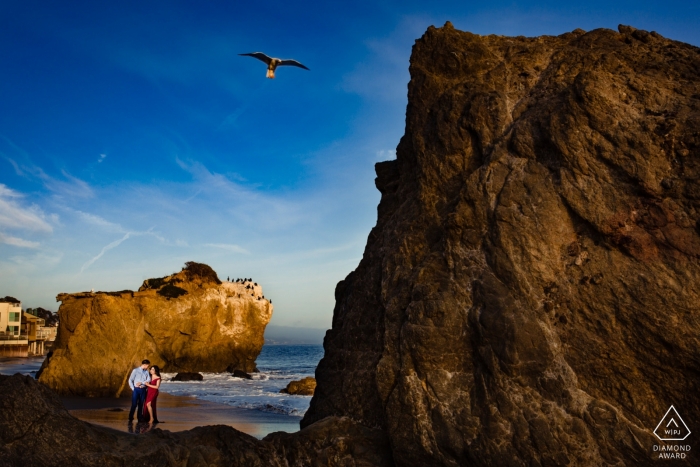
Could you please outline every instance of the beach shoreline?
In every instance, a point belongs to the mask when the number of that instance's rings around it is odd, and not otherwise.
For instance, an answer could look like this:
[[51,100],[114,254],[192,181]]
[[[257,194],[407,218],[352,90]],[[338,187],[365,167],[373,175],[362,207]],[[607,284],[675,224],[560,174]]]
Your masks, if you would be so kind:
[[[157,406],[158,419],[163,423],[152,425],[164,430],[174,432],[190,430],[196,427],[211,425],[226,425],[260,439],[270,433],[282,431],[290,433],[299,431],[302,417],[251,409],[240,408],[203,400],[188,396],[176,396],[161,392],[158,397]],[[82,421],[124,432],[137,433],[148,431],[148,424],[128,423],[128,416],[131,404],[131,398],[100,398],[62,397],[61,401],[70,414]]]
[[[157,405],[158,417],[163,423],[155,425],[160,429],[173,432],[189,430],[199,426],[216,425],[226,425],[260,439],[270,433],[280,431],[291,433],[300,430],[301,416],[237,407],[201,399],[194,396],[174,395],[161,391],[158,397]],[[120,431],[134,433],[147,431],[147,426],[129,426],[128,417],[131,404],[131,397],[113,398],[95,398],[67,396],[59,398],[70,414],[82,421]],[[0,361],[0,374],[20,373],[34,377],[45,357],[20,358],[16,357],[2,357]]]

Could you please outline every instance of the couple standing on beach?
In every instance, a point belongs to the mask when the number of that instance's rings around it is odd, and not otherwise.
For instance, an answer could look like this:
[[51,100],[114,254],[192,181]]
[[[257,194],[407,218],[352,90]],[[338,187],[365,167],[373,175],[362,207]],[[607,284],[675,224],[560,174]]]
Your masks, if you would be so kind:
[[132,403],[129,415],[129,423],[133,422],[135,410],[138,408],[137,418],[139,422],[159,423],[156,410],[156,402],[161,381],[159,367],[154,365],[149,370],[150,361],[145,358],[140,366],[133,370],[129,378],[129,385],[132,390]]

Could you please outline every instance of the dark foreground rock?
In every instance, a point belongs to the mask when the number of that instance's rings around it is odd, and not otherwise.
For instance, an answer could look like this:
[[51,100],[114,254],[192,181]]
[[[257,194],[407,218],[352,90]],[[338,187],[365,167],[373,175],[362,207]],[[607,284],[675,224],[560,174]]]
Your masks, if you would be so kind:
[[241,370],[235,370],[232,372],[232,376],[235,377],[245,379],[252,379],[252,376],[249,374]]
[[[325,354],[316,372],[318,385],[302,427],[328,416],[348,416],[364,425],[382,427],[389,436],[397,466],[659,465],[658,439],[651,433],[672,403],[690,426],[700,421],[700,80],[700,49],[636,29],[576,31],[555,37],[476,36],[447,26],[429,29],[412,50],[405,134],[398,145],[396,161],[378,163],[376,185],[382,194],[376,227],[371,231],[360,266],[337,286],[333,324],[324,341]],[[682,444],[692,448],[683,462],[700,466],[700,437],[693,432]]]
[[292,381],[288,384],[286,388],[280,390],[280,393],[285,393],[293,395],[313,395],[317,384],[316,380],[312,377],[306,377],[301,380],[297,381]]
[[182,381],[180,382],[189,381],[203,381],[203,375],[200,373],[186,372],[182,372],[177,374],[170,381]]
[[145,434],[136,436],[88,424],[73,417],[65,410],[56,394],[30,377],[18,375],[0,377],[0,456],[0,465],[7,467],[41,466],[46,467],[103,467],[138,465],[203,467],[220,466],[244,467],[339,466],[391,466],[391,460],[387,437],[381,430],[366,428],[347,418],[328,418],[295,434],[273,433],[261,441],[227,426],[207,426],[183,432],[173,433],[156,428]]

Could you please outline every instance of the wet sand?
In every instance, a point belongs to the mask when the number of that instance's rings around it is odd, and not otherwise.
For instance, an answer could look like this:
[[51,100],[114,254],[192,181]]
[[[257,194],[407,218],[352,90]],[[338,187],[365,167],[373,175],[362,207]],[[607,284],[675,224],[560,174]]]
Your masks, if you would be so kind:
[[[227,425],[260,439],[270,433],[278,431],[291,432],[299,431],[299,424],[301,417],[237,408],[193,398],[160,393],[157,402],[157,414],[161,423],[156,425],[159,429],[171,431],[184,431],[198,426],[215,425]],[[66,397],[61,399],[69,413],[81,420],[94,424],[126,432],[138,433],[148,431],[148,424],[128,424],[128,416],[131,403],[131,399],[90,398]]]

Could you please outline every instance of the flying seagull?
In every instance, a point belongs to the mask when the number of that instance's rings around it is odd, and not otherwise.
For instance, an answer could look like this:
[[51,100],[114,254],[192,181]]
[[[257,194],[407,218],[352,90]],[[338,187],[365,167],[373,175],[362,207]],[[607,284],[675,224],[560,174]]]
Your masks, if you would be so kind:
[[295,60],[289,59],[284,59],[274,58],[270,57],[263,53],[259,52],[253,52],[255,53],[250,53],[238,54],[241,56],[250,56],[258,59],[264,62],[268,65],[266,77],[271,79],[275,78],[275,69],[279,66],[294,66],[309,70],[306,66]]

